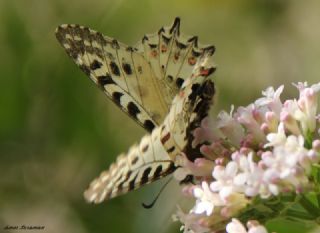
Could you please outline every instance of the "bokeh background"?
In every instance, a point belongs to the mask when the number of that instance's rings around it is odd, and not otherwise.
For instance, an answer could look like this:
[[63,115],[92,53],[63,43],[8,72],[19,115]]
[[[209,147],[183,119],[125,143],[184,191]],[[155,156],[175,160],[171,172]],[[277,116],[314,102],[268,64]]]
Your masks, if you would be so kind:
[[[151,232],[178,232],[180,224],[170,221],[178,202],[185,207],[187,201],[181,200],[178,185],[171,181],[152,210],[141,208],[141,202],[151,202],[165,181],[162,181],[100,205],[88,205],[81,196],[88,183],[113,161],[118,153],[126,150],[130,144],[139,140],[144,131],[114,106],[70,60],[55,39],[54,32],[57,25],[64,23],[75,23],[88,26],[133,46],[145,33],[157,31],[161,26],[170,24],[176,15],[182,18],[182,32],[199,36],[202,43],[213,44],[218,48],[215,57],[218,68],[215,77],[218,94],[213,114],[222,109],[229,110],[231,104],[245,106],[259,96],[262,90],[271,85],[276,87],[282,84],[286,87],[283,97],[293,97],[298,93],[290,83],[299,81],[318,82],[320,75],[320,1],[250,0],[231,1],[227,0],[164,0],[160,1],[138,0],[0,0],[0,232],[18,232],[2,229],[7,225],[45,225],[45,230],[36,232],[54,233]],[[311,225],[305,226],[295,223],[278,221],[270,224],[279,232],[306,232],[302,229],[312,229]]]

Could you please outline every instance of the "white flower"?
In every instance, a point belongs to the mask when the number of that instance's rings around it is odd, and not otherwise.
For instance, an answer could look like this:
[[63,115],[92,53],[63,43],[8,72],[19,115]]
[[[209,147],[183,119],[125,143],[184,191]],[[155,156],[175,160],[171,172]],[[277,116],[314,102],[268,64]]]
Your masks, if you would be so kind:
[[192,210],[193,213],[200,214],[204,213],[208,216],[211,215],[216,205],[221,205],[222,203],[221,199],[219,197],[216,193],[211,192],[211,191],[207,182],[202,182],[202,183],[201,187],[195,187],[193,191],[194,197],[197,199],[194,207]]
[[200,148],[200,152],[205,156],[190,162],[184,154],[180,159],[178,155],[176,164],[179,168],[175,173],[180,179],[187,174],[193,174],[195,183],[184,187],[187,196],[195,198],[195,204],[188,214],[180,215],[179,220],[184,223],[184,232],[214,232],[221,230],[221,226],[226,226],[227,233],[267,233],[267,229],[256,221],[248,221],[246,227],[236,218],[226,225],[226,221],[240,213],[246,216],[245,207],[256,204],[253,197],[259,197],[262,203],[266,199],[284,192],[294,192],[298,193],[305,192],[315,185],[313,177],[315,168],[320,160],[320,137],[314,132],[319,131],[320,116],[317,112],[317,96],[320,90],[320,83],[308,87],[306,83],[298,83],[299,99],[286,100],[283,104],[279,98],[283,90],[283,85],[275,90],[271,87],[265,90],[262,97],[246,107],[239,107],[233,115],[233,106],[230,113],[221,112],[214,124],[209,124],[208,117],[203,120],[200,127],[194,130],[193,134],[194,138],[193,146],[204,143]]
[[262,93],[264,97],[260,98],[255,101],[255,105],[259,106],[257,107],[262,107],[267,106],[271,111],[275,112],[275,114],[279,116],[282,106],[282,104],[280,98],[281,93],[283,92],[284,87],[282,84],[275,92],[273,87],[269,87],[264,91],[262,91]]
[[298,108],[296,101],[289,100],[284,103],[284,107],[281,112],[280,115],[280,121],[284,123],[286,129],[290,132],[295,135],[300,135],[301,133],[301,131],[299,127],[296,115],[296,113],[300,113],[301,112]]
[[244,196],[243,192],[246,188],[246,184],[247,178],[246,174],[241,173],[240,169],[242,165],[237,163],[236,161],[230,161],[225,167],[221,166],[216,166],[213,172],[213,176],[215,179],[215,181],[211,182],[210,186],[211,192],[218,193],[221,201],[221,203],[224,207],[221,212],[222,216],[229,217],[236,213],[241,209],[249,203],[248,199]]
[[247,231],[245,227],[244,227],[240,221],[234,218],[233,217],[232,222],[228,223],[226,227],[226,232],[229,233],[247,233]]
[[265,227],[261,225],[260,225],[258,221],[250,220],[252,221],[248,221],[247,224],[247,226],[249,230],[248,233],[268,233]]
[[233,187],[233,180],[238,171],[238,166],[236,162],[232,161],[228,163],[226,167],[222,166],[215,166],[212,175],[215,180],[210,185],[211,190],[214,192],[223,192],[223,189],[229,189],[229,187]]
[[300,119],[301,126],[305,136],[309,132],[314,132],[314,131],[316,127],[316,123],[317,101],[317,93],[319,92],[320,88],[320,83],[310,86],[312,87],[307,87],[307,83],[299,83],[295,85],[298,89],[300,93],[299,94],[299,100],[297,101],[300,112],[297,112],[296,116],[299,121]]
[[258,165],[258,164],[253,161],[253,152],[251,152],[247,154],[249,155],[241,155],[236,161],[238,162],[238,166],[240,171],[238,173],[234,178],[234,184],[237,185],[237,190],[240,190],[248,196],[252,197],[258,194],[261,186],[263,184],[262,181],[263,171]]
[[[298,82],[297,84],[293,83],[294,86],[298,88],[297,89],[300,91],[302,91],[306,88],[308,88],[308,83],[306,82]],[[318,92],[320,89],[320,81],[319,83],[313,84],[310,88],[314,90],[316,92]]]
[[183,224],[180,229],[184,233],[203,233],[208,232],[211,230],[203,224],[201,224],[201,222],[202,216],[197,214],[191,213],[184,213],[182,209],[178,206],[177,205],[177,210],[176,214],[172,216],[174,222],[175,221],[179,221]]
[[265,148],[273,146],[281,145],[285,143],[286,139],[286,137],[283,123],[280,123],[278,127],[278,129],[277,133],[271,133],[267,135],[267,139],[269,142],[264,145]]
[[[307,177],[310,171],[311,167],[311,161],[308,154],[310,154],[306,148],[304,148],[304,140],[301,135],[297,136],[292,135],[283,138],[283,134],[280,140],[274,140],[277,142],[273,144],[274,148],[272,152],[264,152],[261,157],[262,158],[262,162],[265,167],[264,178],[264,182],[269,185],[268,188],[270,192],[274,195],[278,195],[279,191],[279,187],[281,189],[285,187],[291,189],[292,187],[296,189],[307,186],[308,182],[308,178]],[[273,186],[277,184],[277,187]]]
[[275,113],[270,111],[267,111],[265,114],[265,121],[266,121],[265,123],[267,126],[268,131],[271,132],[276,131],[277,129],[277,125],[278,127],[279,120]]
[[226,232],[229,233],[268,233],[265,227],[261,225],[256,221],[250,221],[247,223],[248,229],[248,231],[238,219],[233,218],[232,221],[233,222],[228,223],[226,227]]

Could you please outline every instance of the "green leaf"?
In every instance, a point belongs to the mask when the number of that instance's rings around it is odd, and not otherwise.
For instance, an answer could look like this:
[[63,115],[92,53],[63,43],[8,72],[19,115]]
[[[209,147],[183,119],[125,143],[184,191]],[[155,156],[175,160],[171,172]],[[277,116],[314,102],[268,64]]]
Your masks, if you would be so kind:
[[305,195],[301,195],[300,200],[299,202],[304,209],[311,215],[315,218],[314,219],[319,217],[320,215],[320,209],[315,206]]

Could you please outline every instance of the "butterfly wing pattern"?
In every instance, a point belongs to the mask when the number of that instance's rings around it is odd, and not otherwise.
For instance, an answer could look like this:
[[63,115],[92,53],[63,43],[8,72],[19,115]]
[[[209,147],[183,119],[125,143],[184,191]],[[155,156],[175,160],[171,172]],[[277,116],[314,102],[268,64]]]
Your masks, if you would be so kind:
[[[214,51],[214,46],[199,46],[197,38],[180,34],[180,19],[176,18],[171,26],[162,28],[156,33],[147,35],[134,47],[128,46],[116,40],[83,26],[68,24],[59,26],[56,31],[56,37],[68,54],[83,71],[103,90],[106,95],[126,113],[149,132],[141,139],[140,143],[133,145],[126,154],[121,154],[113,164],[90,184],[84,195],[89,202],[99,203],[138,188],[144,185],[159,179],[173,172],[177,167],[173,164],[178,153],[185,152],[188,156],[192,149],[191,145],[193,129],[199,125],[202,118],[206,116],[214,94],[214,84],[209,78],[210,74],[214,72],[215,68],[212,58]],[[189,160],[195,160],[191,156]]]

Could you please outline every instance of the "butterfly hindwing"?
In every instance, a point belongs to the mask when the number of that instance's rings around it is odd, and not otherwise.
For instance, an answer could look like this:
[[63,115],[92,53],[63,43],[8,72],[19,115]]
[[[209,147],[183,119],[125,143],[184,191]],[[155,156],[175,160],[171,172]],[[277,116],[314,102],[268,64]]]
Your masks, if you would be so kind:
[[138,49],[150,63],[152,68],[160,82],[164,98],[168,105],[171,106],[173,98],[177,94],[183,83],[190,75],[196,64],[205,53],[209,53],[213,54],[215,49],[214,46],[203,46],[198,44],[198,37],[185,35],[180,32],[180,19],[177,17],[174,21],[171,26],[161,28],[157,33],[144,35],[143,40],[136,45]]
[[118,156],[117,161],[110,166],[108,170],[101,173],[99,177],[94,180],[84,194],[85,198],[90,202],[99,203],[103,201],[136,189],[144,185],[161,178],[171,173],[176,169],[173,162],[162,144],[160,136],[161,132],[161,128],[157,127],[151,134],[144,136],[139,144],[131,147],[126,155],[124,154]]
[[196,128],[200,126],[201,121],[207,114],[213,98],[215,91],[213,82],[208,78],[215,70],[215,66],[211,59],[212,53],[208,51],[202,55],[202,56],[196,64],[189,78],[186,79],[183,84],[179,93],[174,98],[170,111],[163,124],[164,130],[169,136],[167,142],[163,144],[167,151],[172,151],[169,155],[173,161],[175,157],[182,152],[186,153],[189,159],[193,161],[196,158],[193,158],[194,154],[189,156],[189,152],[193,152],[189,145],[192,141],[192,131]]

